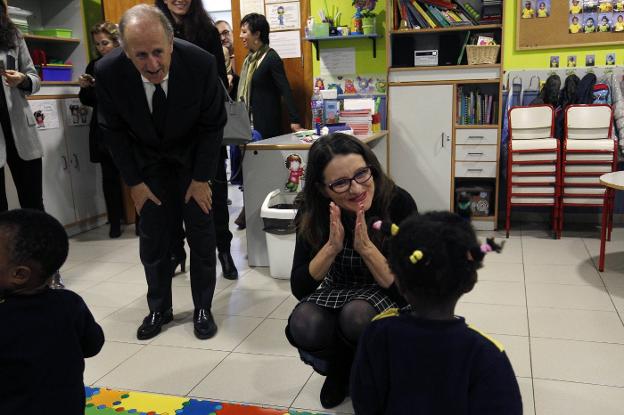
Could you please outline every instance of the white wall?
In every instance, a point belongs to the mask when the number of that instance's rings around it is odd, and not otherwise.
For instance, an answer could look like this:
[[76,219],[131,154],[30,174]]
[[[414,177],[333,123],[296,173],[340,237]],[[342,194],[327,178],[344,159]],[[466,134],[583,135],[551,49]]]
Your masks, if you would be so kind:
[[214,21],[223,20],[227,21],[231,26],[232,22],[231,5],[230,0],[202,0],[205,9],[209,12],[211,16]]

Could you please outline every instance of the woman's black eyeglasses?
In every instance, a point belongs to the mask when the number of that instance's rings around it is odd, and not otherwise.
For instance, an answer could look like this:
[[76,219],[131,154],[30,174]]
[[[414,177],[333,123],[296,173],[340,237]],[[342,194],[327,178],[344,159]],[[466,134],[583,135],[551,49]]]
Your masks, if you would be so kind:
[[338,194],[346,192],[350,189],[353,180],[359,184],[363,184],[367,182],[372,176],[372,170],[370,166],[367,166],[357,171],[352,178],[345,178],[339,179],[327,185],[331,190]]

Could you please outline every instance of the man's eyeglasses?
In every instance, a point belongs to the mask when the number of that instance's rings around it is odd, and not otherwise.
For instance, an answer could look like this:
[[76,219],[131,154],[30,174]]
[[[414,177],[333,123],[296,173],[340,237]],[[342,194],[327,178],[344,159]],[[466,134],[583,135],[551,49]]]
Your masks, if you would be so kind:
[[339,179],[331,183],[327,184],[330,189],[336,193],[342,193],[347,192],[350,188],[353,180],[359,184],[363,184],[367,182],[372,176],[372,170],[370,166],[367,166],[357,171],[352,178],[347,178]]
[[226,30],[221,31],[220,34],[221,37],[227,37],[230,33],[230,31],[226,29]]

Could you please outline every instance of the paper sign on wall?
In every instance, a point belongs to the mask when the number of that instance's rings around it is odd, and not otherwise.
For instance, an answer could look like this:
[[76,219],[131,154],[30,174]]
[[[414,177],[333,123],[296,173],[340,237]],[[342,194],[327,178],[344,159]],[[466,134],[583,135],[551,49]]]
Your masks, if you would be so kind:
[[255,13],[264,14],[264,0],[240,0],[240,11],[241,17],[243,17],[250,13]]
[[86,106],[81,103],[79,99],[65,99],[64,102],[66,117],[66,124],[69,126],[81,126],[88,125],[90,122],[91,108]]
[[295,29],[300,29],[300,2],[286,2],[284,3],[275,3],[266,6],[266,16],[269,22],[271,31]]
[[321,49],[320,56],[320,64],[321,76],[330,76],[356,74],[355,63],[355,48],[337,48],[335,49]]
[[59,110],[56,101],[52,100],[35,100],[29,102],[36,124],[37,129],[41,130],[50,129],[55,129],[60,127],[59,118]]
[[269,36],[270,45],[279,55],[282,59],[289,58],[299,58],[301,55],[301,44],[300,33],[297,29],[293,31],[271,32]]

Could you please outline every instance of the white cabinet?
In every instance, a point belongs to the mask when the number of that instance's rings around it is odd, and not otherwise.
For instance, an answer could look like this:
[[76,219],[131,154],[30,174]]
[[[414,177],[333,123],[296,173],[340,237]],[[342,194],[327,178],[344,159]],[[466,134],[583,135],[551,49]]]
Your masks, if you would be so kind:
[[452,113],[453,103],[453,85],[398,85],[389,87],[389,100],[390,160],[390,175],[398,185],[406,189],[416,201],[419,211],[438,210],[448,210],[451,205],[452,137],[453,125]]

